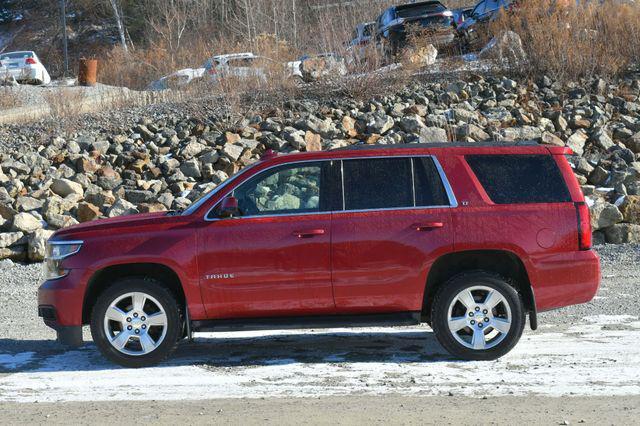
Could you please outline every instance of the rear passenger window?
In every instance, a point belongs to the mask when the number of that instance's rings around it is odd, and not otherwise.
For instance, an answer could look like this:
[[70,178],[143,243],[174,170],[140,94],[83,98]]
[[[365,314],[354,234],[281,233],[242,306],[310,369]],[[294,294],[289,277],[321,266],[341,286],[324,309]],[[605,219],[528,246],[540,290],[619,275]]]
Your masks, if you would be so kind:
[[413,158],[414,166],[415,206],[442,206],[449,205],[449,201],[439,173],[432,158],[428,157],[418,157]]
[[346,210],[355,210],[391,208],[413,207],[413,200],[411,166],[411,160],[407,158],[387,158],[383,159],[343,160],[344,201]]
[[547,155],[472,155],[464,157],[492,201],[497,204],[536,203],[546,203],[567,202],[571,201],[570,195],[565,182],[554,159]]

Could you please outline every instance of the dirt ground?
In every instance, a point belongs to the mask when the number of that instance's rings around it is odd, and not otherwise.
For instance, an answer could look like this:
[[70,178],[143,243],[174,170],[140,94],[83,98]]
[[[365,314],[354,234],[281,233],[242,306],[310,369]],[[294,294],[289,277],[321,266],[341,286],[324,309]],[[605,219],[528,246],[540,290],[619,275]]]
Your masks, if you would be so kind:
[[403,424],[496,425],[537,424],[548,425],[579,424],[637,424],[640,420],[640,396],[614,397],[529,397],[525,398],[515,397],[468,398],[464,397],[412,397],[392,395],[374,397],[350,396],[307,398],[244,399],[193,401],[161,401],[135,402],[123,401],[103,403],[90,402],[29,404],[0,404],[4,424],[120,424],[126,417],[127,423],[151,423],[161,425],[186,424],[192,425],[209,424],[226,424],[251,425],[266,424],[289,425],[311,424],[330,425],[341,424]]

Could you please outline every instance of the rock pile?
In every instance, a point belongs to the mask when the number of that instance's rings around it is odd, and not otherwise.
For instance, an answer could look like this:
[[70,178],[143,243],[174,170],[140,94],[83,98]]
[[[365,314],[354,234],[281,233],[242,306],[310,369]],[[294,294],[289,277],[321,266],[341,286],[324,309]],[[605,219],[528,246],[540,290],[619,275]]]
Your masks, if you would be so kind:
[[118,132],[89,131],[66,137],[53,137],[46,143],[19,150],[6,146],[0,156],[0,258],[39,261],[43,258],[45,241],[56,229],[104,217],[185,208],[200,194],[213,188],[243,167],[257,160],[266,148],[281,152],[325,150],[360,142],[387,144],[457,140],[471,143],[490,140],[503,141],[526,139],[546,144],[571,147],[577,155],[571,160],[590,206],[595,242],[640,242],[640,78],[631,78],[611,84],[601,80],[579,84],[560,85],[545,76],[535,83],[520,82],[507,78],[476,76],[449,82],[411,84],[400,92],[365,102],[345,99],[322,102],[309,100],[289,102],[284,109],[272,111],[269,115],[249,115],[234,128],[223,130],[200,121],[167,114],[153,119],[141,118],[136,125]]

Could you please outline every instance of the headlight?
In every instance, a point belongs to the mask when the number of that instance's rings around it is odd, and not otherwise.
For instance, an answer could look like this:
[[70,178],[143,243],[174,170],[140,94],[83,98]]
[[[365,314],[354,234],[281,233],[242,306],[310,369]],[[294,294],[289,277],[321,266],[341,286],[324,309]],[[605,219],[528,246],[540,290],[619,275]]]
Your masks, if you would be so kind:
[[69,271],[62,267],[62,260],[63,260],[77,253],[82,248],[82,241],[48,241],[46,247],[45,270],[45,279],[49,280],[61,278],[67,275]]

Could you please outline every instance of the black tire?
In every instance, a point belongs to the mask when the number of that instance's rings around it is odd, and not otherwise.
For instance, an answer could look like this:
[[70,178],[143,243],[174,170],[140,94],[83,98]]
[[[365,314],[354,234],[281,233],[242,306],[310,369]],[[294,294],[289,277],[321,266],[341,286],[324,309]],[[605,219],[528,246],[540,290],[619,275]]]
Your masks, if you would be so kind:
[[[172,293],[159,281],[142,277],[123,278],[107,288],[98,298],[92,310],[91,319],[91,332],[93,340],[100,351],[108,360],[125,367],[134,368],[151,366],[159,363],[167,358],[175,349],[183,330],[183,321],[180,307]],[[106,333],[104,324],[105,314],[111,303],[126,293],[139,292],[148,295],[160,304],[166,315],[166,332],[162,340],[157,347],[148,353],[137,355],[131,355],[121,352],[112,345]],[[149,334],[153,328],[149,325]],[[128,340],[133,344],[137,341]]]
[[[481,271],[476,271],[459,274],[448,280],[438,289],[432,306],[431,319],[432,327],[439,342],[447,351],[456,357],[466,360],[494,360],[508,353],[518,342],[523,332],[525,324],[525,313],[520,295],[505,279],[497,275]],[[478,286],[491,289],[498,292],[504,301],[495,308],[506,311],[506,303],[511,315],[511,322],[508,330],[502,338],[494,340],[494,346],[483,349],[475,349],[466,346],[455,337],[449,326],[449,308],[456,297],[464,290]],[[471,345],[474,331],[472,327],[468,326],[455,333],[463,340],[469,338]],[[481,327],[477,324],[491,321],[480,311],[481,320],[476,322],[476,327]],[[487,335],[499,333],[488,326],[482,332],[490,331]],[[482,290],[474,290],[474,299],[482,294]],[[457,304],[452,308],[459,310],[464,309],[464,305]],[[465,312],[464,314],[457,314],[456,317],[471,315]],[[494,315],[493,311],[488,315]]]

